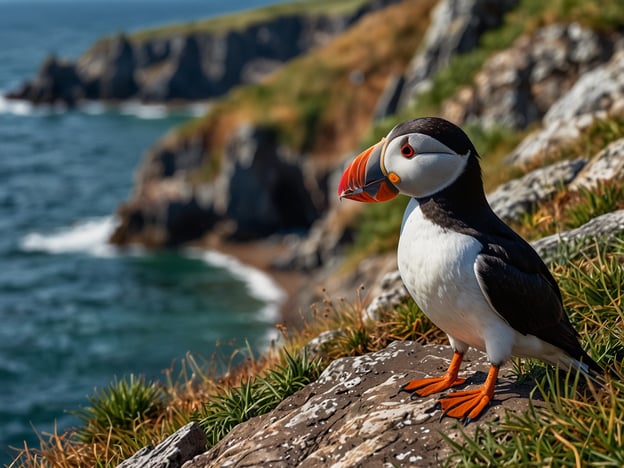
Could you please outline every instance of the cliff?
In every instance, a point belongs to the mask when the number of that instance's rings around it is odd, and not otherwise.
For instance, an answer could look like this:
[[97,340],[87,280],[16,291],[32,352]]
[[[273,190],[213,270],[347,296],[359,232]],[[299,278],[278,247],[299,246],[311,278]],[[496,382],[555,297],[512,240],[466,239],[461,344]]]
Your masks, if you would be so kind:
[[207,235],[239,240],[259,239],[272,234],[306,231],[327,209],[333,198],[329,191],[329,177],[342,157],[355,147],[370,126],[378,101],[390,76],[403,72],[426,29],[433,0],[421,2],[402,2],[364,16],[337,38],[286,65],[261,84],[236,90],[214,103],[207,115],[173,132],[149,150],[137,175],[134,193],[119,211],[121,223],[113,237],[114,243],[123,244],[138,242],[154,246],[172,246]]
[[210,99],[223,95],[236,85],[257,83],[289,60],[326,42],[350,26],[367,13],[383,7],[396,0],[354,1],[346,2],[341,8],[301,3],[298,9],[295,5],[275,6],[243,15],[198,22],[184,27],[172,26],[130,35],[122,34],[101,40],[74,62],[51,56],[43,63],[36,76],[8,95],[9,98],[27,100],[37,104],[61,103],[72,106],[84,100],[103,100],[111,102],[130,99],[145,102],[184,102]]
[[[595,242],[606,244],[624,236],[624,204],[621,197],[624,178],[624,88],[621,71],[624,44],[618,29],[592,28],[589,24],[567,21],[549,12],[547,21],[540,21],[483,57],[472,75],[440,101],[439,113],[462,124],[497,156],[495,161],[484,161],[486,175],[501,181],[490,189],[489,201],[500,216],[533,242],[535,249],[552,265],[566,262]],[[398,342],[381,351],[333,361],[318,380],[286,400],[269,413],[239,425],[219,443],[202,454],[190,456],[184,467],[223,465],[250,466],[269,462],[279,466],[372,466],[387,463],[396,466],[433,466],[452,454],[450,439],[469,445],[484,427],[514,420],[510,413],[547,423],[551,409],[541,414],[539,398],[528,399],[529,388],[510,378],[502,385],[508,393],[497,401],[477,426],[462,430],[454,422],[435,418],[434,400],[422,399],[408,403],[397,390],[397,381],[415,369],[430,374],[445,368],[448,349]],[[291,244],[290,255],[275,262],[280,268],[306,270],[311,277],[300,297],[303,311],[322,287],[329,296],[351,296],[361,283],[371,287],[366,316],[383,323],[383,310],[396,308],[410,299],[395,270],[394,253],[373,243],[361,243],[363,223],[390,225],[379,232],[398,232],[400,218],[391,218],[392,207],[376,211],[368,218],[359,205],[332,201],[345,153],[337,149],[332,158],[319,159],[318,145],[311,144],[304,154],[297,154],[293,161],[302,161],[302,179],[317,175],[310,199],[293,198],[302,209],[320,198],[322,202],[307,233]],[[469,43],[480,53],[478,37],[488,38],[488,27],[450,29],[479,36],[469,40],[455,37],[450,48],[440,28],[479,24],[485,17],[482,10],[491,11],[488,2],[441,2],[434,9],[423,44],[415,49],[411,64],[429,63],[417,77],[413,65],[385,76],[367,121],[396,110],[400,114],[376,125],[379,134],[407,113],[418,112],[430,106],[447,64],[454,56],[466,57]],[[505,29],[502,11],[483,23],[492,28]],[[223,155],[225,168],[239,155],[226,144]],[[318,338],[330,342],[341,336],[342,330],[332,330]],[[346,264],[340,260],[356,238],[360,252],[350,252]],[[248,138],[243,146],[258,149],[264,146],[258,138]],[[480,354],[471,365],[474,370],[480,370]],[[614,200],[598,208],[597,198]],[[475,459],[485,455],[479,445]],[[152,459],[149,452],[138,463]],[[235,209],[229,215],[238,224]],[[499,134],[508,136],[501,146]],[[454,10],[462,20],[452,19]],[[323,136],[313,132],[314,141]]]
[[[352,297],[362,283],[367,286],[367,297],[341,303],[348,311],[331,322],[334,305],[328,300],[310,312],[309,329],[287,343],[301,354],[325,358],[326,370],[266,412],[255,411],[260,403],[252,394],[256,361],[203,393],[193,387],[177,405],[171,401],[155,447],[145,447],[121,466],[317,466],[322,463],[337,466],[429,466],[438,464],[547,466],[559,462],[579,466],[587,459],[621,465],[622,383],[615,380],[593,400],[568,389],[569,380],[540,380],[540,392],[532,392],[536,377],[546,371],[532,363],[516,362],[502,373],[502,390],[484,416],[464,429],[448,418],[441,421],[433,399],[408,400],[397,388],[407,375],[440,373],[448,364],[449,349],[441,345],[434,327],[412,307],[396,270],[395,247],[403,207],[400,203],[369,207],[336,200],[335,191],[344,160],[405,118],[431,113],[445,116],[464,126],[480,151],[490,204],[500,216],[529,241],[549,264],[561,288],[572,321],[583,334],[583,341],[602,363],[614,362],[615,374],[622,371],[622,246],[624,223],[624,16],[616,1],[595,10],[588,2],[493,2],[485,0],[404,1],[361,17],[340,35],[281,68],[261,84],[238,89],[217,101],[206,116],[172,132],[152,147],[137,174],[134,194],[120,209],[121,224],[113,239],[120,244],[138,242],[158,247],[219,240],[283,242],[289,253],[274,260],[274,267],[307,274],[298,309],[307,314],[310,302],[323,297]],[[209,404],[225,410],[227,422],[236,411],[243,413],[234,428],[220,439],[194,422]],[[468,356],[471,384],[483,381],[484,356],[476,352]],[[182,422],[187,426],[166,438]],[[185,397],[200,394],[190,405]],[[108,461],[124,458],[117,451]]]

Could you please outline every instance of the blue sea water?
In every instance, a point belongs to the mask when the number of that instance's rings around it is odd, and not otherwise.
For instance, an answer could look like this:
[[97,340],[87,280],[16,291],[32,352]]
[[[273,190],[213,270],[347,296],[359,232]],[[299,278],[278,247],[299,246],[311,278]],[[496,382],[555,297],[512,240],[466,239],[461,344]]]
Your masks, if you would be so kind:
[[[223,353],[248,343],[255,351],[267,346],[283,293],[259,272],[216,253],[193,251],[163,253],[119,252],[105,242],[115,224],[114,211],[131,191],[133,173],[146,149],[171,128],[192,117],[197,108],[168,113],[160,107],[129,105],[114,109],[93,104],[68,112],[61,109],[41,109],[0,99],[0,464],[10,462],[9,446],[38,445],[36,432],[45,433],[70,427],[78,422],[66,411],[87,405],[86,396],[115,379],[134,373],[162,379],[163,371],[188,353],[209,358],[215,351],[217,342],[226,343]],[[130,1],[81,0],[66,1],[0,0],[0,95],[32,76],[48,53],[74,59],[99,37],[174,21],[190,20],[263,5],[276,0]]]

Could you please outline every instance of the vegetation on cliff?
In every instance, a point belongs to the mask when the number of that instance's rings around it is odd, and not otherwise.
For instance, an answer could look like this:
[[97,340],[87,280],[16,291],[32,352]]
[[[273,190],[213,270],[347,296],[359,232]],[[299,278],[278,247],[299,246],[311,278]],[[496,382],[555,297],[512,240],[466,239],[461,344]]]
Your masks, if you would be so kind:
[[179,141],[201,134],[210,152],[205,167],[197,171],[208,177],[215,174],[215,160],[220,160],[227,139],[238,125],[245,123],[275,129],[280,141],[296,153],[303,153],[331,165],[335,163],[337,158],[357,145],[369,128],[376,105],[388,78],[393,74],[402,73],[425,33],[434,0],[427,0],[422,2],[404,2],[364,18],[329,44],[290,62],[261,84],[236,89],[214,104],[206,116],[193,121],[178,130],[165,144],[176,145]]
[[[214,445],[236,424],[272,409],[280,400],[317,376],[326,364],[337,358],[379,350],[395,339],[435,343],[444,341],[444,337],[411,301],[386,312],[376,321],[364,320],[362,304],[328,299],[316,305],[301,330],[282,329],[283,346],[257,359],[248,352],[245,363],[220,376],[212,364],[189,355],[177,371],[170,370],[166,384],[157,384],[133,377],[117,382],[89,398],[89,407],[79,413],[84,425],[73,432],[43,436],[40,448],[25,447],[15,466],[113,466],[147,444],[155,444],[192,419],[201,421]],[[472,77],[489,55],[510,43],[528,23],[530,28],[553,21],[578,21],[609,32],[624,26],[624,16],[616,0],[599,7],[580,1],[545,2],[525,0],[509,15],[505,27],[486,36],[481,48],[457,59],[437,76],[432,89],[403,114],[386,119],[367,134],[374,106],[389,74],[402,70],[422,37],[432,2],[408,2],[384,11],[383,22],[366,19],[336,41],[336,49],[322,49],[295,61],[262,85],[238,89],[216,104],[207,116],[180,130],[174,138],[184,138],[199,132],[206,135],[212,150],[218,153],[228,132],[241,122],[252,121],[276,127],[285,143],[313,157],[339,154],[360,144],[372,143],[408,114],[435,113],[439,105]],[[622,430],[624,423],[624,306],[624,238],[608,242],[571,246],[553,269],[571,319],[589,353],[613,372],[604,389],[578,392],[581,377],[575,374],[559,375],[539,362],[516,360],[517,378],[535,379],[537,391],[545,398],[546,406],[521,415],[509,414],[502,420],[478,429],[475,436],[447,442],[455,450],[447,465],[543,466],[555,463],[570,465],[624,465]],[[526,237],[534,238],[579,225],[600,214],[623,208],[624,182],[616,182],[571,194],[562,189],[554,198],[537,204],[514,227]],[[396,246],[404,199],[392,205],[373,205],[358,218],[354,255],[360,257],[392,249]],[[485,178],[499,183],[523,172],[502,168],[501,160],[525,134],[502,128],[467,127],[468,133],[486,158],[483,162]],[[624,119],[614,115],[585,129],[579,138],[551,154],[555,161],[593,153],[624,136]],[[318,359],[303,352],[306,343],[323,331],[340,330],[327,344]],[[358,84],[361,73],[373,78],[369,84]],[[213,166],[202,175],[208,177],[214,174]],[[423,24],[414,23],[413,17],[422,18]]]
[[[314,308],[313,314],[302,330],[284,330],[284,347],[258,359],[248,354],[245,364],[220,377],[190,355],[176,376],[171,370],[167,384],[163,385],[134,378],[118,381],[90,398],[88,407],[80,412],[84,425],[74,433],[54,434],[41,440],[41,448],[26,447],[14,466],[114,466],[144,446],[157,443],[191,420],[199,420],[207,432],[210,444],[215,444],[236,424],[271,410],[281,400],[316,377],[329,362],[343,356],[358,355],[382,349],[393,340],[414,340],[424,343],[444,342],[445,338],[411,301],[385,313],[376,321],[364,321],[362,305],[327,299]],[[576,393],[579,376],[575,374],[558,375],[539,362],[516,360],[517,377],[535,379],[547,406],[524,415],[508,414],[503,421],[478,429],[475,438],[449,442],[456,450],[447,463],[451,466],[489,463],[508,466],[542,466],[554,460],[569,462],[572,466],[579,458],[588,465],[613,464],[618,467],[624,460],[621,435],[624,401],[624,334],[624,265],[621,260],[624,250],[624,241],[620,241],[569,252],[568,262],[555,267],[554,273],[561,287],[565,305],[577,330],[582,330],[584,345],[602,363],[613,363],[611,369],[615,376],[604,389],[588,394]],[[328,330],[342,330],[324,346],[322,359],[307,357],[302,348],[311,339]]]

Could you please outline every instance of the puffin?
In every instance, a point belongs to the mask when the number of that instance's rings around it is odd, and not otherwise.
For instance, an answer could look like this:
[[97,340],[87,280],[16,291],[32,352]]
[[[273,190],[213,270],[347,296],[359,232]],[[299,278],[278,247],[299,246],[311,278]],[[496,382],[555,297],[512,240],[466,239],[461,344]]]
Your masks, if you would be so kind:
[[[453,352],[448,370],[442,376],[410,380],[400,388],[418,398],[445,391],[438,401],[442,414],[468,423],[481,415],[492,400],[500,367],[512,356],[535,358],[551,365],[576,369],[594,379],[604,371],[583,349],[566,313],[559,288],[551,273],[535,250],[495,214],[488,203],[483,186],[478,152],[464,131],[449,121],[435,117],[421,117],[398,124],[378,143],[359,154],[346,168],[339,183],[338,197],[363,202],[383,202],[402,194],[410,198],[403,217],[397,251],[398,268],[405,287],[426,316],[447,335]],[[458,376],[463,357],[470,347],[486,352],[490,365],[485,382],[476,389],[446,392],[450,388],[464,384],[467,380]]]

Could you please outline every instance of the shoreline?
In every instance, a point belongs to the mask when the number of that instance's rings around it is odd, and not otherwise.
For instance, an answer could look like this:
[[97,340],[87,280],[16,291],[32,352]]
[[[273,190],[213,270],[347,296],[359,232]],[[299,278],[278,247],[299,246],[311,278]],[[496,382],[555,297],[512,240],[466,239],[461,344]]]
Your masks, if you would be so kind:
[[299,297],[302,289],[311,276],[300,271],[294,270],[276,270],[272,265],[273,260],[286,252],[286,248],[281,243],[265,239],[246,242],[220,241],[202,241],[197,246],[202,249],[211,249],[219,253],[231,256],[245,265],[257,269],[272,279],[285,292],[285,298],[279,306],[279,319],[276,324],[281,324],[288,328],[302,325],[302,312]]

